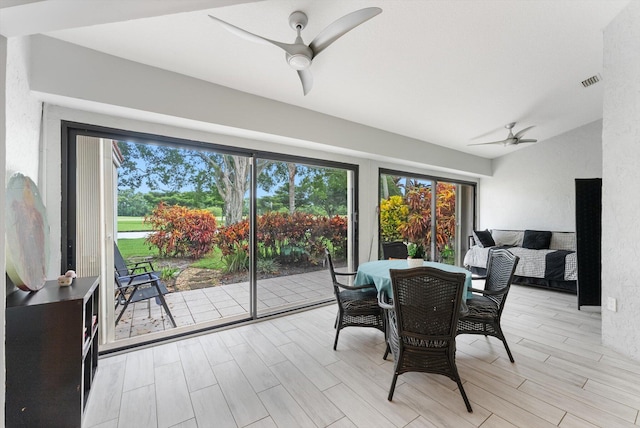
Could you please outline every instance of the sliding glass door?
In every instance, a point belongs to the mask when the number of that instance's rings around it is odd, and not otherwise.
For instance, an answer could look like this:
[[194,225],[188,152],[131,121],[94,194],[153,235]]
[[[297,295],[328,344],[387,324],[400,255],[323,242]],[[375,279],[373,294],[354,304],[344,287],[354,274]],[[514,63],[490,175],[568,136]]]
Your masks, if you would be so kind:
[[427,260],[437,261],[449,264],[461,265],[463,256],[467,246],[466,238],[473,229],[474,217],[475,187],[474,183],[466,183],[381,169],[379,176],[380,213],[379,218],[379,243],[399,241],[409,244],[419,245],[424,248]]
[[328,248],[340,264],[353,266],[355,258],[355,186],[357,171],[355,166],[267,153],[231,151],[226,147],[86,126],[76,127],[66,126],[67,144],[63,150],[63,236],[68,237],[62,248],[64,269],[75,269],[83,275],[101,275],[102,325],[108,327],[101,334],[102,342],[131,344],[259,317],[333,299],[331,281],[324,268],[324,249]]

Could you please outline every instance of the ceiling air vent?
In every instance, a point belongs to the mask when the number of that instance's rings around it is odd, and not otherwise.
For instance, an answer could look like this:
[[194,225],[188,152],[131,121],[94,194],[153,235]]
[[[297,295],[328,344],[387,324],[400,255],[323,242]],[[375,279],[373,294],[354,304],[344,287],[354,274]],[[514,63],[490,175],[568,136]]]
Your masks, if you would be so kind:
[[600,74],[597,74],[593,76],[588,78],[588,79],[582,81],[581,83],[585,88],[591,86],[595,84],[601,80],[601,78]]

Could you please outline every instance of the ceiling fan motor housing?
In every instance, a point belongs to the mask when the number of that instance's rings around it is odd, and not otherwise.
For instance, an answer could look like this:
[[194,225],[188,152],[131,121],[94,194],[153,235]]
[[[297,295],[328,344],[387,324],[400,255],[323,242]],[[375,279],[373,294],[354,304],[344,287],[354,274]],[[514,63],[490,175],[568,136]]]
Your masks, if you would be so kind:
[[308,18],[306,14],[300,11],[294,11],[289,17],[289,24],[292,29],[296,30],[303,30],[306,26],[308,22]]

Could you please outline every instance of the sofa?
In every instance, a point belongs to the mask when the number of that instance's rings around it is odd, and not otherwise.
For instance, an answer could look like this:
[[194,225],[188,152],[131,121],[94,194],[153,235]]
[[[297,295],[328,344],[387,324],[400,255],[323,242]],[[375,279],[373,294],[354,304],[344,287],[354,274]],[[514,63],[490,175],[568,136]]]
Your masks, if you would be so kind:
[[513,283],[543,287],[575,294],[577,289],[576,232],[560,232],[529,230],[511,230],[493,229],[482,231],[474,231],[470,241],[470,248],[464,256],[464,265],[475,274],[485,275],[489,251],[493,248],[506,248],[520,258],[515,274]]

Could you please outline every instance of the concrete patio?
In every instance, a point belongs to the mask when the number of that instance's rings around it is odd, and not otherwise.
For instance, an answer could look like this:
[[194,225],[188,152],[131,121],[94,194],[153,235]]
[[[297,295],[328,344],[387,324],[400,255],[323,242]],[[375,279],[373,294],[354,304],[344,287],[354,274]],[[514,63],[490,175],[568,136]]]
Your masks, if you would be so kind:
[[[238,283],[186,291],[168,293],[165,298],[178,327],[194,325],[201,323],[249,313],[249,282]],[[326,269],[307,273],[258,280],[257,308],[259,313],[264,311],[284,309],[307,303],[313,303],[333,298],[333,290],[329,273]],[[153,298],[149,301],[142,301],[129,306],[116,327],[116,340],[124,339],[160,331],[172,329],[171,322],[160,305]]]

